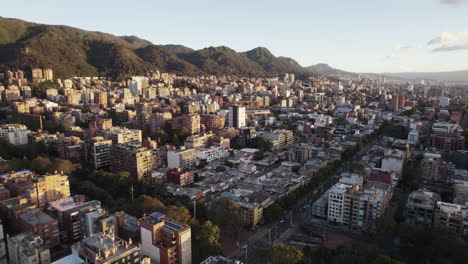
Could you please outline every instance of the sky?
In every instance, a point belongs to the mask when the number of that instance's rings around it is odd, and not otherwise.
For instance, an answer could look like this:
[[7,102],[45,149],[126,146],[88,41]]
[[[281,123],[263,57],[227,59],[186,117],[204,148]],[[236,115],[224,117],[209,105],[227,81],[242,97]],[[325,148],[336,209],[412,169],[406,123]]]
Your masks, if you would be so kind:
[[8,1],[2,0],[0,16],[21,19],[38,23],[66,25],[88,30],[105,32],[117,35],[134,35],[157,44],[181,44],[196,49],[212,46],[227,46],[238,51],[246,51],[260,46],[268,48],[274,55],[294,58],[303,66],[326,63],[336,68],[356,72],[407,72],[468,70],[468,0],[270,0],[125,0],[82,0],[78,1],[62,0],[20,0]]

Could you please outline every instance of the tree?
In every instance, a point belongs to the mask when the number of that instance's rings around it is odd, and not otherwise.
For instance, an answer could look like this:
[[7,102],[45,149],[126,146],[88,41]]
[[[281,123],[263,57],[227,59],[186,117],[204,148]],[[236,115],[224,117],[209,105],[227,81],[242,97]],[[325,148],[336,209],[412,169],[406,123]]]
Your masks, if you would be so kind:
[[201,259],[205,259],[211,256],[222,255],[223,252],[220,240],[221,239],[220,232],[220,228],[212,223],[212,222],[208,220],[201,226],[196,231],[195,239],[199,247]]
[[237,240],[239,235],[240,229],[244,224],[243,213],[242,208],[238,205],[230,201],[226,198],[220,198],[213,201],[210,206],[211,219],[213,220],[215,224],[220,226],[225,233],[233,239]]
[[276,203],[268,207],[264,210],[264,216],[267,221],[272,222],[279,220],[283,215],[284,213],[284,208],[283,208],[278,204]]
[[165,211],[166,207],[161,201],[156,198],[152,198],[148,196],[144,195],[140,195],[137,199],[134,200],[132,204],[133,214],[137,216],[138,217],[142,216],[144,214],[152,213],[156,211]]
[[178,223],[189,225],[193,225],[196,221],[193,219],[188,209],[179,203],[178,205],[172,205],[168,207],[167,214],[166,214],[168,218],[173,220]]
[[283,244],[278,244],[271,247],[267,249],[261,249],[256,252],[257,256],[262,259],[268,261],[273,264],[295,264],[300,262],[303,258],[303,253],[299,250],[292,246],[287,245]]
[[52,167],[52,161],[48,158],[41,156],[39,156],[32,160],[31,165],[32,168],[35,168],[35,172],[42,174],[49,172]]

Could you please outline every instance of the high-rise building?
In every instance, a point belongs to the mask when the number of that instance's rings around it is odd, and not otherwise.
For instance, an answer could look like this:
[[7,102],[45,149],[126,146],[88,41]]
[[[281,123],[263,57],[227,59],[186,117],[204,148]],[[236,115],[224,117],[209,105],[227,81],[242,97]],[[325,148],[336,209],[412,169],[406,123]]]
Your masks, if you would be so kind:
[[179,129],[186,128],[189,130],[190,134],[196,134],[200,133],[200,115],[196,114],[191,114],[187,115],[184,115],[173,118],[171,122],[172,126],[172,129]]
[[233,105],[229,107],[228,121],[228,126],[231,127],[237,128],[241,128],[246,126],[246,120],[245,107],[236,105]]
[[437,182],[452,183],[455,169],[455,165],[453,163],[442,160],[441,154],[425,153],[424,158],[421,162],[420,167],[422,172],[421,177],[424,182]]
[[136,180],[139,180],[145,176],[149,175],[149,174],[152,169],[152,160],[151,151],[146,148],[133,145],[116,144],[118,145],[113,145],[112,149],[110,167],[111,171],[116,172],[126,171],[130,173]]
[[172,113],[168,112],[165,112],[161,113],[153,113],[150,118],[150,134],[153,135],[158,130],[164,129],[167,122],[168,123],[172,118]]
[[430,137],[430,146],[439,150],[444,158],[450,157],[455,152],[459,150],[463,150],[465,146],[465,137],[461,136],[462,130],[459,125],[448,123],[442,122],[434,123],[432,127],[432,133]]
[[72,253],[77,256],[86,261],[86,263],[113,264],[128,264],[141,263],[140,249],[132,243],[118,238],[113,234],[97,233],[85,238],[79,242],[75,243],[72,247]]
[[423,189],[421,189],[412,192],[409,196],[406,204],[405,215],[406,215],[405,220],[407,223],[416,224],[421,224],[432,228],[435,208],[437,202],[441,200],[441,197],[436,193],[428,191]]
[[167,264],[192,264],[191,234],[191,230],[189,226],[184,226],[165,218],[165,215],[161,213],[153,213],[153,214],[145,216],[139,220],[141,241],[139,245],[143,255],[149,256],[154,263]]
[[192,148],[188,148],[182,147],[180,149],[168,151],[167,154],[168,169],[181,168],[190,168],[196,165],[196,150]]
[[392,196],[392,186],[388,184],[376,182],[367,182],[362,189],[359,185],[349,189],[344,195],[343,210],[343,223],[350,226],[352,229],[363,230],[372,230],[375,226],[377,219],[383,216]]
[[85,202],[84,196],[75,196],[73,197],[66,197],[49,204],[47,210],[51,216],[58,220],[60,235],[60,239],[62,243],[71,244],[77,242],[83,238],[86,233],[86,223],[85,216],[88,212],[99,210],[102,204],[98,201],[93,201]]
[[59,174],[51,174],[53,175],[46,174],[34,178],[32,183],[32,187],[29,192],[28,196],[34,204],[35,203],[38,207],[44,207],[49,203],[60,199],[66,197],[70,197],[70,189],[69,180],[67,175]]
[[216,130],[224,128],[225,124],[225,118],[221,116],[217,115],[205,115],[201,116],[201,123],[205,126],[206,130],[207,131]]
[[32,133],[31,132],[25,125],[19,124],[5,124],[0,126],[0,139],[13,145],[23,145],[28,144],[28,135]]
[[88,163],[95,169],[99,169],[106,168],[110,165],[111,155],[112,140],[107,140],[102,137],[95,137],[90,139],[85,142],[85,158]]
[[32,233],[22,233],[18,235],[8,238],[9,264],[47,264],[51,263],[51,258],[49,249],[39,235]]

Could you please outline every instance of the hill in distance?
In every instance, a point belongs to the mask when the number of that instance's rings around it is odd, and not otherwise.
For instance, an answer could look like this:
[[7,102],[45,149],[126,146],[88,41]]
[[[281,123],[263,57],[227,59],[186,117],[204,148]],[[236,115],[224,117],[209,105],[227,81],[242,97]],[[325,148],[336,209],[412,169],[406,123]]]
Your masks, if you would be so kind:
[[133,36],[115,36],[107,33],[88,31],[66,26],[37,24],[20,20],[0,17],[0,70],[15,69],[26,69],[31,67],[52,68],[58,77],[84,76],[110,76],[121,79],[127,76],[144,74],[149,71],[159,70],[184,75],[227,75],[268,77],[282,75],[289,72],[298,73],[304,71],[300,65],[292,59],[274,57],[266,48],[258,48],[245,53],[235,51],[227,47],[211,47],[199,50],[195,50],[181,45],[155,45],[149,41]]
[[382,75],[387,76],[401,78],[405,79],[420,80],[436,80],[440,81],[459,82],[468,82],[468,70],[462,70],[460,71],[438,72],[414,72],[392,73],[382,73]]

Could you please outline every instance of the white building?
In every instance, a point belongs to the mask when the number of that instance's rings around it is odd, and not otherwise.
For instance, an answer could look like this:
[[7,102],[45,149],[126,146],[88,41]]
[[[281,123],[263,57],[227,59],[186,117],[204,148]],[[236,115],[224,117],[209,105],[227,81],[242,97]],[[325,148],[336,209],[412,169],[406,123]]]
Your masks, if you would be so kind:
[[0,126],[0,139],[14,145],[23,145],[28,144],[28,135],[32,133],[31,132],[25,125],[19,124],[6,124]]
[[229,109],[229,116],[228,123],[229,127],[241,128],[246,126],[246,120],[245,107],[240,106],[236,105],[232,105]]
[[407,139],[409,144],[414,145],[416,145],[419,140],[419,134],[418,130],[411,130],[408,135],[408,139]]
[[184,147],[179,148],[181,149],[176,150],[172,150],[167,152],[167,159],[168,167],[169,169],[178,168],[188,168],[192,167],[196,165],[196,153],[195,149],[192,148],[188,149]]
[[334,222],[339,223],[343,223],[344,221],[343,217],[344,203],[344,195],[347,191],[347,190],[352,188],[353,186],[349,184],[337,183],[329,189],[328,198],[328,220]]
[[209,163],[210,162],[227,157],[228,153],[227,150],[222,147],[214,146],[213,146],[209,148],[201,148],[197,150],[196,156],[198,159],[205,160]]
[[395,149],[387,149],[385,153],[384,159],[382,161],[382,170],[393,172],[397,173],[400,177],[402,174],[403,168],[405,160],[405,152],[401,150]]

